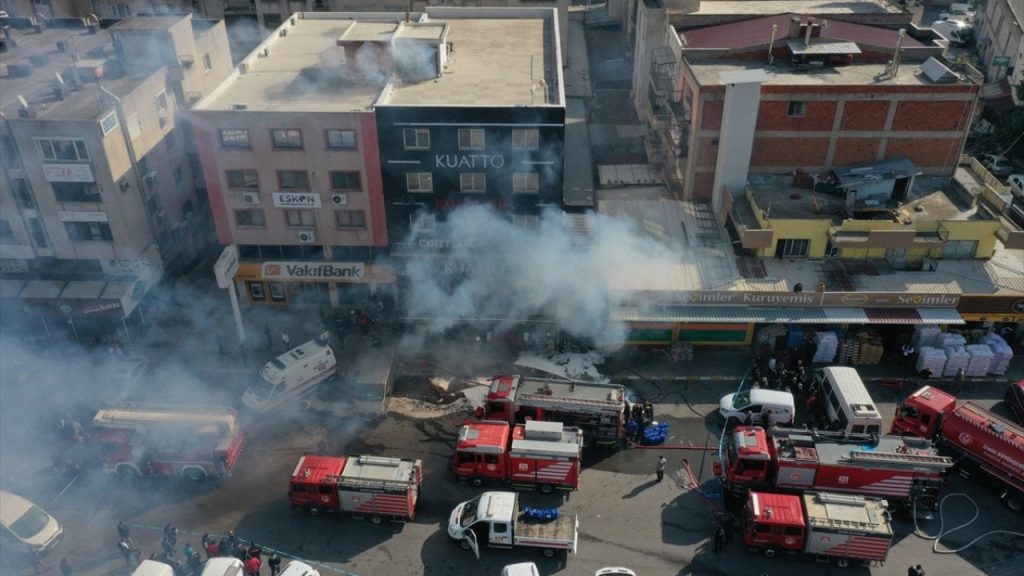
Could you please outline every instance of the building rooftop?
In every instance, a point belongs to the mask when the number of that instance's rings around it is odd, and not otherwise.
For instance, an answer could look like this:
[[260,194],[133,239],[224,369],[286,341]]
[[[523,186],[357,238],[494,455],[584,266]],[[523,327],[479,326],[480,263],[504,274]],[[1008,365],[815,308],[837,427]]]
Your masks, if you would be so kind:
[[[795,13],[791,8],[782,13],[678,32],[683,42],[684,49],[710,48],[723,49],[733,49],[746,47],[767,46],[772,40],[773,34],[772,27],[776,26],[774,37],[776,45],[784,44],[787,39],[802,40],[798,30],[792,30],[790,25],[795,17],[806,22],[808,17]],[[828,21],[813,19],[814,23],[821,24],[820,39],[824,40],[845,41],[868,44],[876,48],[895,49],[899,31],[889,28],[846,22],[838,20]],[[923,47],[927,45],[907,35],[901,45],[906,49]]]
[[[30,29],[10,29],[10,35],[16,44],[0,55],[0,60],[7,70],[0,93],[0,110],[10,118],[17,118],[22,106],[19,95],[29,104],[37,118],[68,120],[86,120],[96,118],[111,108],[99,98],[98,85],[120,97],[126,96],[163,65],[155,62],[149,67],[136,67],[136,71],[127,70],[117,62],[112,39],[118,30],[163,30],[189,16],[179,16],[137,17],[122,21],[110,29],[99,29],[94,35],[79,22],[51,24],[38,33]],[[63,82],[63,98],[56,89],[59,85],[58,74]]]
[[553,11],[513,10],[498,12],[448,9],[436,11],[445,18],[432,18],[430,10],[423,14],[411,14],[407,20],[396,14],[366,13],[297,13],[265,40],[217,90],[194,107],[198,110],[229,110],[242,103],[250,110],[289,110],[339,112],[370,110],[376,105],[461,106],[516,106],[565,105]]
[[796,12],[811,14],[867,14],[898,13],[904,11],[889,0],[855,0],[840,2],[832,0],[759,0],[755,2],[748,0],[702,0],[697,11],[690,13],[700,15],[769,14],[773,13]]
[[705,86],[723,85],[727,83],[720,78],[723,73],[762,71],[766,75],[761,85],[808,86],[862,86],[866,88],[878,86],[923,86],[959,84],[972,84],[973,80],[950,70],[951,78],[956,82],[934,82],[922,72],[922,64],[904,61],[894,76],[886,76],[886,65],[882,63],[857,63],[847,66],[832,67],[810,71],[795,69],[787,63],[780,63],[778,59],[774,65],[768,65],[762,61],[743,61],[722,59],[688,60],[686,65],[693,73],[698,83]]

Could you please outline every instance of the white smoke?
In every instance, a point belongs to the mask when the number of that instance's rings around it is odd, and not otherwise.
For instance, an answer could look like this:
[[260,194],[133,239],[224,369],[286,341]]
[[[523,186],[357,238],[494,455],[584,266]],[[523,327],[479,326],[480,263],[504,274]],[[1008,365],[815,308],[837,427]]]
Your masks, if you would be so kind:
[[[521,229],[493,209],[485,206],[470,206],[457,208],[435,230],[450,248],[447,259],[415,258],[406,267],[409,283],[405,312],[412,318],[427,319],[427,330],[437,334],[462,322],[489,318],[498,329],[507,328],[538,315],[555,322],[561,330],[575,337],[591,339],[602,351],[614,351],[624,344],[628,333],[624,323],[612,319],[613,309],[626,303],[628,296],[622,281],[664,273],[679,263],[679,257],[671,254],[667,247],[639,233],[630,221],[593,213],[585,215],[586,237],[582,239],[566,226],[561,211],[547,210],[540,215],[538,229]],[[411,242],[416,245],[418,233],[413,231]]]

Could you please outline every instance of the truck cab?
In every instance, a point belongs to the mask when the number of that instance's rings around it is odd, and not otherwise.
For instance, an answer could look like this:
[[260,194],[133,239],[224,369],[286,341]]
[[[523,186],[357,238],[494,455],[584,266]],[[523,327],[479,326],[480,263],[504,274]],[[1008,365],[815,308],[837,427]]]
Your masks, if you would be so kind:
[[301,457],[294,470],[289,485],[288,494],[290,503],[293,508],[305,510],[311,514],[316,514],[322,511],[337,511],[340,507],[339,496],[337,486],[338,480],[344,469],[346,461],[345,457],[306,455]]
[[536,522],[527,520],[519,508],[518,494],[514,492],[485,492],[479,496],[456,506],[450,514],[447,531],[449,536],[458,541],[462,548],[473,551],[478,560],[480,544],[484,543],[491,547],[507,548],[518,547],[541,547],[544,557],[553,557],[558,550],[576,553],[578,534],[578,521],[575,515],[561,515],[551,522]]
[[802,551],[807,529],[800,496],[783,494],[750,491],[743,513],[743,536],[745,544],[749,547],[763,550],[766,557],[774,557],[779,550],[791,553]]
[[724,471],[726,480],[732,485],[746,487],[764,485],[769,483],[772,461],[767,436],[763,428],[742,426],[736,428],[727,440],[723,457]]
[[583,436],[579,428],[565,427],[560,422],[529,421],[512,426],[498,421],[468,422],[460,428],[452,465],[457,478],[470,481],[474,486],[481,486],[485,480],[505,480],[517,487],[538,488],[545,493],[551,493],[555,488],[573,490],[578,489]]
[[891,433],[895,435],[907,435],[925,438],[934,438],[938,436],[943,418],[954,410],[956,401],[955,397],[930,386],[925,386],[908,396],[897,408],[891,427]]

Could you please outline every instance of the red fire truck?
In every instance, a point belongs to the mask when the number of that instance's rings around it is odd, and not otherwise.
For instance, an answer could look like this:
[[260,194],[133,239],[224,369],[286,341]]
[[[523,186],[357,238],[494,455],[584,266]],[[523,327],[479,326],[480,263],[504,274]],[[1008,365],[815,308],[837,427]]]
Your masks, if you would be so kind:
[[614,446],[621,442],[624,434],[627,401],[624,387],[620,385],[557,379],[538,378],[514,375],[497,377],[492,380],[484,408],[480,413],[481,419],[494,420],[504,420],[510,424],[525,422],[527,418],[538,421],[552,421],[579,428],[582,432],[585,446],[592,444]]
[[892,541],[893,529],[886,501],[879,498],[821,492],[808,492],[801,495],[795,495],[750,491],[743,516],[743,535],[746,545],[753,550],[758,550],[768,557],[774,557],[780,552],[791,554],[802,553],[815,556],[818,561],[835,560],[840,567],[848,567],[850,560],[866,562],[885,562]]
[[1006,505],[1014,511],[1024,509],[1024,428],[971,402],[965,402],[957,406],[955,397],[933,387],[925,386],[912,394],[898,407],[892,425],[892,434],[906,434],[935,440],[940,452],[951,454],[955,458],[958,471],[968,479],[977,473],[985,480],[999,487]]
[[345,511],[356,517],[368,517],[375,523],[380,523],[386,518],[403,521],[413,520],[419,491],[422,483],[422,461],[416,460],[370,456],[329,456],[307,455],[300,458],[292,474],[289,486],[289,500],[292,507],[305,510],[310,513]]
[[457,477],[469,481],[475,486],[482,486],[487,479],[506,481],[517,487],[538,487],[543,493],[550,493],[555,489],[578,490],[583,437],[580,429],[564,426],[558,422],[531,421],[513,427],[504,422],[496,421],[468,422],[460,428],[452,466]]
[[[940,456],[928,441],[911,437],[859,435],[799,429],[773,428],[767,432],[763,428],[740,426],[728,437],[723,455],[725,470],[722,485],[734,508],[738,508],[748,490],[772,490],[797,491],[812,490],[858,494],[885,498],[894,506],[908,506],[912,503],[922,510],[934,508],[946,471],[954,464],[950,458]],[[715,463],[716,473],[720,473],[722,465]]]
[[236,413],[233,409],[192,406],[123,403],[109,409],[99,410],[92,423],[97,430],[96,439],[101,445],[101,457],[104,469],[127,479],[150,475],[179,475],[198,481],[211,477],[220,478],[229,476],[242,451],[244,436],[238,425]]

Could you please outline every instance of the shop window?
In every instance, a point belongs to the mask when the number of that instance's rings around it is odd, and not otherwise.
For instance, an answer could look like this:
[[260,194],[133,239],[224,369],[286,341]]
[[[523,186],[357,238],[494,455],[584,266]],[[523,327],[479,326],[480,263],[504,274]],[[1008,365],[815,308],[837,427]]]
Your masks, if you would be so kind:
[[513,147],[517,149],[533,150],[539,148],[539,130],[534,128],[535,129],[513,129],[512,133],[513,139]]
[[357,192],[362,190],[360,172],[356,171],[332,171],[330,174],[331,189],[335,191],[352,192]]
[[463,193],[486,193],[486,173],[480,172],[473,172],[471,173],[460,173],[460,191]]
[[277,302],[281,302],[285,301],[285,294],[284,287],[283,283],[279,282],[269,282],[269,289],[271,301]]
[[260,302],[265,301],[264,287],[262,282],[251,282],[246,282],[246,283],[250,296],[251,300]]
[[403,130],[403,142],[405,150],[430,150],[430,133],[429,129],[410,128]]
[[483,129],[458,129],[458,142],[460,150],[481,150],[485,148],[485,134]]
[[220,132],[221,148],[227,148],[246,149],[250,148],[250,141],[248,129],[222,129]]
[[302,149],[303,147],[301,131],[297,129],[272,129],[271,134],[272,146],[276,149]]
[[978,241],[970,240],[951,240],[946,242],[943,251],[942,257],[948,259],[970,259],[975,257],[978,245]]
[[357,149],[356,138],[356,134],[355,130],[331,129],[326,130],[326,144],[328,149]]

